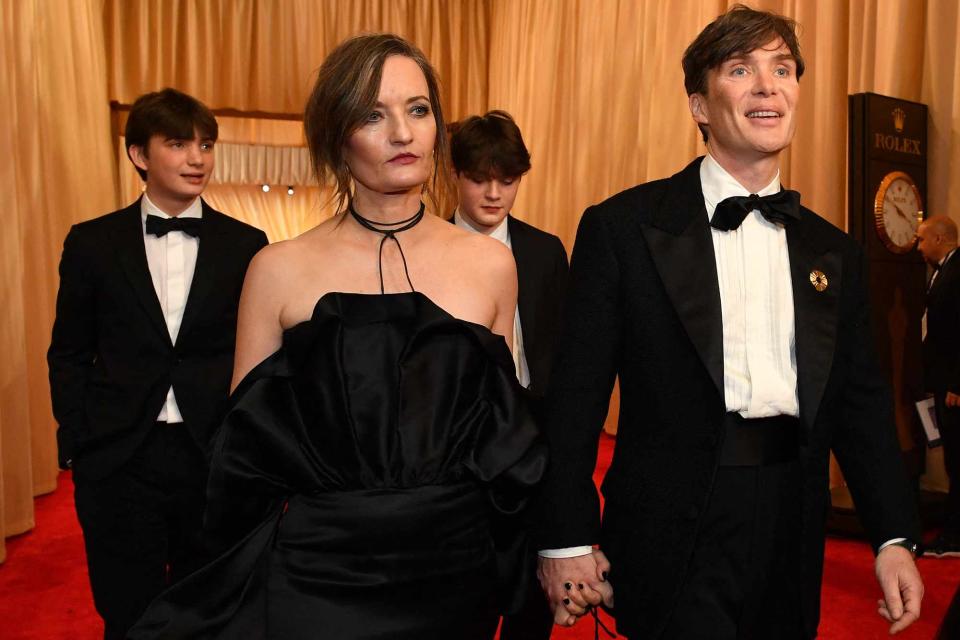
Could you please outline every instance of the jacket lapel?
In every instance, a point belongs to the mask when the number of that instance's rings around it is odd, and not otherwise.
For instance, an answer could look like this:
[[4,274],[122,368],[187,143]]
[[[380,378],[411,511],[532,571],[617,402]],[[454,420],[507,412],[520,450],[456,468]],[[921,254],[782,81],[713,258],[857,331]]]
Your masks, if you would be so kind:
[[183,317],[178,335],[178,341],[187,334],[196,320],[203,306],[204,299],[213,291],[219,279],[219,268],[223,261],[217,259],[230,251],[222,230],[220,214],[209,207],[205,201],[201,200],[203,222],[200,229],[198,253],[193,278],[184,311]]
[[532,321],[530,317],[534,285],[531,281],[533,274],[527,263],[530,257],[529,239],[525,231],[514,219],[512,215],[507,217],[511,248],[517,266],[518,286],[518,306],[521,328],[525,350],[529,350],[533,335],[524,328],[532,328]]
[[670,299],[687,333],[722,397],[724,396],[723,373],[723,335],[721,305],[712,238],[706,212],[698,170],[703,158],[699,158],[670,179],[663,200],[652,211],[650,225],[644,225],[643,232],[658,272]]
[[145,250],[140,198],[122,213],[120,225],[114,232],[118,255],[122,268],[140,303],[155,328],[164,338],[166,342],[170,343],[169,333],[150,273]]
[[[795,343],[800,417],[809,430],[815,422],[832,364],[836,340],[842,275],[842,259],[839,249],[830,249],[817,239],[811,228],[815,214],[802,208],[802,216],[798,222],[786,228],[794,304]],[[816,271],[826,276],[826,287],[819,291],[812,281]]]

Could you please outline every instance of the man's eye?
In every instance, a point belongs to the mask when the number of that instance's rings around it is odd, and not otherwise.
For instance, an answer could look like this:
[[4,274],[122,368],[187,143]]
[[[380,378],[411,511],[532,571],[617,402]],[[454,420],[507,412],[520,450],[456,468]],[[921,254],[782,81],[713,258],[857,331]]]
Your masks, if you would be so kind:
[[747,69],[744,67],[735,67],[731,72],[732,75],[739,76],[743,76],[747,74]]

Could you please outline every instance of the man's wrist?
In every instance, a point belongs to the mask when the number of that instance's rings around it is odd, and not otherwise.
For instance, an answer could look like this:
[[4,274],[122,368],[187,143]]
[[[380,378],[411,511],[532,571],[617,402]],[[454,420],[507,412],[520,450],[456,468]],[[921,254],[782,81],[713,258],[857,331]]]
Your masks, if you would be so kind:
[[883,543],[878,549],[878,554],[886,548],[893,546],[898,546],[908,550],[915,559],[919,554],[919,544],[916,542],[907,538],[894,538]]

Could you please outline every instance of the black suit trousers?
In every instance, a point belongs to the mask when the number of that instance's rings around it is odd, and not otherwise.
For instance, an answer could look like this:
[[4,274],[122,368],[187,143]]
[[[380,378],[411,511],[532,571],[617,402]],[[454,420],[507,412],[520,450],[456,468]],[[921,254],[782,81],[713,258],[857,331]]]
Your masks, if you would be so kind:
[[205,458],[184,424],[156,423],[145,436],[141,444],[125,464],[105,477],[90,478],[81,473],[75,474],[75,499],[77,512],[83,531],[94,603],[105,624],[104,636],[106,640],[123,639],[150,602],[164,589],[201,566],[206,560],[201,537],[205,490],[208,470]]
[[805,638],[800,610],[800,570],[801,522],[800,503],[801,471],[797,461],[766,466],[720,467],[709,503],[698,533],[690,569],[662,638],[692,640],[798,640]]

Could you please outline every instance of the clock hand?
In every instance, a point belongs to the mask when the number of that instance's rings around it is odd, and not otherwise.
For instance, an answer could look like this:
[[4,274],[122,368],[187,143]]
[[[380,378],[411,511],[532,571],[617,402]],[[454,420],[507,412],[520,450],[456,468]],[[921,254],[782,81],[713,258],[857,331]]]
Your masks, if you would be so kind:
[[911,220],[902,210],[896,203],[891,201],[891,202],[900,216],[903,217],[910,224]]

